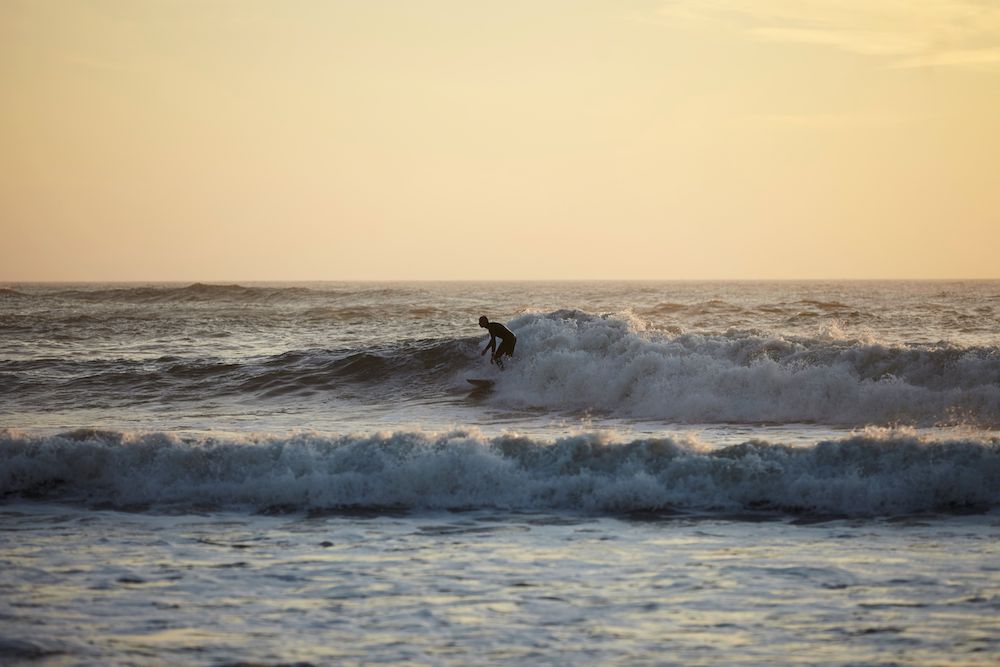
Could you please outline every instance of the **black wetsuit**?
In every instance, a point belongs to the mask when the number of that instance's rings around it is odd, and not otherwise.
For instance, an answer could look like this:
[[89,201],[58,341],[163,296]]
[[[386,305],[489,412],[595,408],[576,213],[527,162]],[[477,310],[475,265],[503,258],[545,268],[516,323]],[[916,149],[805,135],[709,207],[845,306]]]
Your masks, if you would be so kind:
[[[493,358],[498,360],[503,356],[513,356],[514,350],[516,343],[516,336],[502,324],[495,322],[489,322],[486,327],[491,336],[490,344],[495,350]],[[502,341],[498,349],[496,346],[496,339],[498,336]]]

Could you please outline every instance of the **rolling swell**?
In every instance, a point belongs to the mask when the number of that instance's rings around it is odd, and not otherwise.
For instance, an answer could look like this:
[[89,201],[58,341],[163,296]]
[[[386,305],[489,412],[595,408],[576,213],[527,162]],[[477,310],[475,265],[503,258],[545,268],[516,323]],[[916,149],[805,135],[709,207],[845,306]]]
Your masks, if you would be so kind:
[[72,406],[86,406],[90,403],[134,405],[152,401],[202,400],[215,397],[272,398],[282,396],[307,396],[351,385],[374,385],[385,383],[414,387],[423,392],[446,386],[445,380],[467,364],[471,351],[470,341],[431,341],[407,341],[391,347],[371,347],[358,350],[297,350],[271,356],[234,361],[211,359],[187,359],[175,356],[165,356],[150,360],[104,359],[77,361],[59,358],[0,361],[0,376],[8,375],[18,381],[0,385],[0,394],[28,401],[44,395],[55,408],[61,403]]
[[870,432],[799,448],[756,440],[715,450],[692,438],[641,439],[617,444],[592,433],[546,441],[510,436],[491,438],[465,431],[437,434],[419,432],[333,437],[313,435],[213,438],[182,438],[172,434],[81,431],[54,436],[31,436],[0,430],[0,496],[129,508],[236,508],[300,510],[351,508],[570,510],[588,512],[768,510],[792,514],[830,514],[850,516],[895,515],[937,511],[980,510],[1000,507],[1000,444],[997,440],[961,439],[934,441],[904,432]]
[[175,303],[180,304],[217,303],[238,303],[272,305],[279,305],[313,301],[325,302],[358,297],[374,299],[412,294],[412,290],[381,286],[374,284],[334,285],[318,288],[290,285],[281,286],[204,283],[199,282],[181,286],[166,284],[81,287],[71,287],[66,289],[36,288],[29,293],[8,288],[0,288],[0,298],[5,297],[24,299],[54,300],[95,304],[129,304],[133,305]]
[[48,295],[57,298],[96,302],[159,303],[177,302],[182,303],[224,301],[247,302],[271,302],[284,301],[308,295],[313,291],[302,287],[254,287],[235,284],[214,284],[195,283],[182,287],[160,286],[128,287],[81,290],[76,289],[59,291]]

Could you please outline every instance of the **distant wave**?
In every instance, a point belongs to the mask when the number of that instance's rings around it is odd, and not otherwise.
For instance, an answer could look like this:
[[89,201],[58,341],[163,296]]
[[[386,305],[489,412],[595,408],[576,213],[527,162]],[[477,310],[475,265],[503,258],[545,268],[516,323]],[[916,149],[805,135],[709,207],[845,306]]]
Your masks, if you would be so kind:
[[594,434],[575,435],[550,442],[512,436],[486,438],[474,432],[457,431],[438,435],[419,432],[331,437],[315,435],[197,438],[166,434],[81,431],[45,437],[0,430],[0,496],[154,510],[174,508],[243,508],[292,511],[328,508],[364,508],[453,509],[490,508],[600,512],[659,510],[734,511],[749,510],[865,516],[996,508],[1000,503],[1000,441],[965,439],[934,441],[905,433],[871,432],[800,448],[757,440],[713,450],[693,439],[641,439],[617,444]]
[[745,312],[744,307],[721,300],[711,300],[688,304],[671,302],[665,302],[642,310],[641,312],[647,315],[692,314],[696,315],[717,314],[732,314]]
[[850,305],[835,301],[827,302],[815,300],[801,300],[793,302],[766,303],[750,307],[742,306],[722,300],[715,299],[706,301],[689,303],[665,302],[638,310],[641,315],[658,316],[680,315],[684,316],[715,315],[734,315],[750,313],[756,311],[761,313],[782,314],[789,316],[804,315],[836,315],[840,317],[863,317],[862,313]]
[[852,310],[851,306],[837,301],[826,302],[817,300],[806,299],[795,302],[796,304],[814,307],[820,310],[827,311]]
[[348,287],[331,286],[322,290],[300,286],[270,286],[203,283],[198,282],[183,286],[172,285],[98,286],[87,288],[53,289],[36,289],[28,293],[6,288],[0,289],[0,297],[39,299],[55,299],[93,304],[105,303],[140,304],[181,303],[186,304],[209,303],[254,303],[274,305],[290,304],[302,301],[317,300],[321,303],[352,297],[376,298],[408,293],[392,287],[359,284]]
[[364,306],[360,305],[336,306],[323,306],[311,307],[301,314],[305,320],[318,322],[362,321],[395,318],[423,318],[444,315],[447,311],[431,306],[393,305]]
[[119,301],[137,303],[234,301],[241,302],[256,301],[269,302],[292,299],[310,294],[314,291],[303,287],[250,287],[237,284],[213,284],[195,283],[184,287],[166,286],[153,286],[65,290],[44,294],[44,296],[86,301],[109,302]]

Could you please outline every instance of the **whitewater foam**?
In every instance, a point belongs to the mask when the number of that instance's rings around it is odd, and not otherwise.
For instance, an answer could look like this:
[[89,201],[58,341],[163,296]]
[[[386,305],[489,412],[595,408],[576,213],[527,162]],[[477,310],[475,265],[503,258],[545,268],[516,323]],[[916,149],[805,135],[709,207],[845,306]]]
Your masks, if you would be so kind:
[[1000,506],[1000,442],[973,438],[937,441],[904,432],[868,432],[803,448],[755,440],[715,450],[695,437],[653,438],[614,443],[607,435],[585,433],[549,441],[512,435],[490,438],[470,429],[437,434],[416,431],[330,437],[317,434],[209,437],[180,437],[176,434],[81,431],[52,436],[34,436],[7,430],[0,432],[0,495],[119,507],[184,508],[201,506],[299,510],[346,507],[454,509],[487,508],[597,512],[680,509],[708,511],[759,509],[861,516]]
[[893,346],[866,339],[849,339],[840,332],[825,331],[816,337],[781,336],[764,332],[731,330],[722,334],[663,335],[630,314],[597,316],[577,311],[559,311],[548,314],[529,314],[512,321],[511,328],[519,335],[518,358],[498,384],[498,398],[507,405],[572,410],[594,410],[628,417],[685,422],[810,422],[843,425],[903,423],[925,425],[966,422],[995,426],[1000,418],[1000,356],[995,348],[966,348],[944,344],[933,346]]

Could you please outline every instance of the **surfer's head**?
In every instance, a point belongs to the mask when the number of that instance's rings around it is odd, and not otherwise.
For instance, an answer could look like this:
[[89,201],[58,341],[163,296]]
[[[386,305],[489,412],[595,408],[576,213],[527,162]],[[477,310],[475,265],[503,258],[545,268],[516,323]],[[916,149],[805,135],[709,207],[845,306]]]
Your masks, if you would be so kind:
[[489,322],[488,318],[485,316],[480,316],[479,320],[479,326],[484,328],[488,326]]

